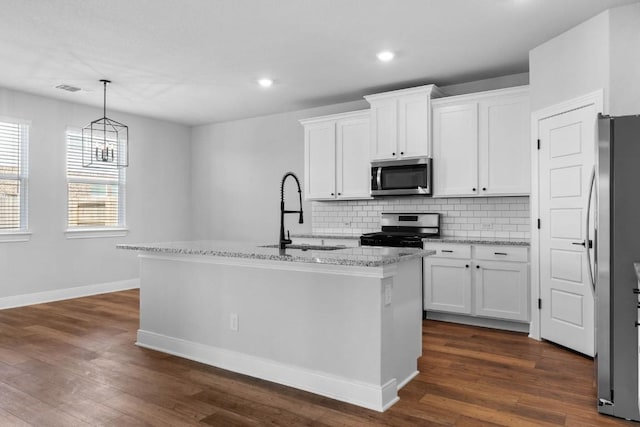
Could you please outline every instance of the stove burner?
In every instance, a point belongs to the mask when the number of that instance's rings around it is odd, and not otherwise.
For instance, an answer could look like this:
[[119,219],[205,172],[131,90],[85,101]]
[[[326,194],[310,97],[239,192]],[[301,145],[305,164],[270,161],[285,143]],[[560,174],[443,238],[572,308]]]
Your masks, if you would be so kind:
[[[382,213],[382,231],[378,232],[363,234],[360,238],[361,246],[413,247],[422,248],[422,239],[426,237],[439,237],[439,214],[435,213],[412,213],[409,217],[407,214],[393,213]],[[407,218],[411,218],[412,224],[407,224]]]

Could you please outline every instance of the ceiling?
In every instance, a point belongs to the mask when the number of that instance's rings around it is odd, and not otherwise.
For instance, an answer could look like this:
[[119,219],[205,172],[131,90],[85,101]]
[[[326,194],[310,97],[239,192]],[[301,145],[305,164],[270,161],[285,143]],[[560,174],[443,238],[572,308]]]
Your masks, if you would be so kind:
[[[107,108],[192,125],[233,120],[360,99],[366,94],[430,83],[441,86],[528,71],[528,51],[606,9],[639,1],[636,0],[187,0],[2,0],[0,35],[0,86],[93,106],[102,106],[101,78],[111,79],[107,97]],[[383,49],[396,51],[396,60],[381,64],[374,54]],[[267,75],[276,82],[269,90],[258,86],[256,80]],[[74,94],[54,88],[61,83],[83,88]]]

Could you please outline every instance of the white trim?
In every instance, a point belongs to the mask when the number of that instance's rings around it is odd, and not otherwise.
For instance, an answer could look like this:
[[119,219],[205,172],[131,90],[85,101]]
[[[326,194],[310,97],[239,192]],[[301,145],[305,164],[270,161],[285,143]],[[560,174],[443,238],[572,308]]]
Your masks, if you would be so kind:
[[521,85],[523,86],[518,86],[500,89],[489,90],[487,91],[456,95],[439,98],[432,101],[432,106],[438,106],[467,101],[475,101],[479,99],[483,99],[493,96],[509,96],[528,95],[530,91],[529,89],[529,85]]
[[462,324],[474,326],[485,327],[496,329],[525,333],[529,332],[529,323],[495,319],[490,318],[476,317],[451,313],[445,313],[430,311],[426,311],[426,318],[430,320],[442,321]]
[[420,372],[417,370],[412,373],[406,378],[400,382],[399,382],[397,386],[397,390],[399,390],[403,388],[406,385],[414,378],[419,375]]
[[22,242],[26,242],[30,240],[32,232],[26,231],[21,231],[6,231],[0,232],[0,243]]
[[284,261],[265,259],[246,257],[182,254],[162,254],[158,255],[144,252],[138,255],[140,259],[152,259],[166,261],[172,261],[237,266],[251,268],[273,269],[281,271],[297,271],[328,274],[375,278],[383,278],[395,275],[397,271],[397,263],[389,264],[377,267],[372,267],[318,263],[299,261]]
[[76,239],[99,238],[124,237],[129,233],[127,228],[112,227],[104,228],[78,228],[68,229],[64,231],[66,239]]
[[297,120],[300,124],[304,125],[331,120],[351,119],[356,118],[369,118],[371,109],[363,109],[365,110],[360,110],[334,114],[314,117],[310,118],[303,119]]
[[127,279],[118,281],[69,288],[5,297],[0,299],[0,309],[5,309],[25,306],[63,300],[89,296],[138,288],[140,287],[140,283],[139,279]]
[[532,175],[530,201],[531,231],[530,249],[531,263],[531,319],[529,331],[529,337],[541,341],[541,318],[537,303],[540,296],[540,277],[539,273],[540,263],[540,238],[536,220],[540,218],[539,205],[539,162],[537,144],[539,133],[538,123],[542,120],[570,111],[592,105],[594,105],[598,113],[604,113],[604,89],[600,89],[593,92],[532,112],[531,119],[531,157],[532,161],[531,170]]
[[385,410],[398,401],[396,379],[393,379],[382,385],[362,382],[322,372],[285,364],[271,360],[217,347],[205,345],[143,330],[138,330],[136,344],[141,347],[159,351],[220,368],[292,387],[381,412]]
[[13,117],[7,116],[0,116],[0,121],[5,122],[15,123],[16,124],[30,126],[32,125],[32,121],[27,119],[21,119]]

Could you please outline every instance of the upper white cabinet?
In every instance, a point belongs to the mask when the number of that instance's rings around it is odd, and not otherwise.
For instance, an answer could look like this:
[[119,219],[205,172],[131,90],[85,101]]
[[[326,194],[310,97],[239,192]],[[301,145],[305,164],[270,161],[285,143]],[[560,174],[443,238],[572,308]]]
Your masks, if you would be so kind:
[[483,196],[526,195],[530,193],[530,111],[528,86],[442,98],[433,101],[433,140],[434,196]]
[[369,156],[370,110],[363,110],[354,112],[312,118],[299,121],[304,127],[305,139],[304,156],[305,164],[304,191],[305,199],[314,200],[355,199],[370,198],[370,171]]
[[385,160],[428,156],[432,153],[430,149],[431,123],[431,99],[442,95],[440,91],[435,85],[427,85],[418,87],[371,95],[364,97],[371,104],[371,129],[370,156],[371,160]]

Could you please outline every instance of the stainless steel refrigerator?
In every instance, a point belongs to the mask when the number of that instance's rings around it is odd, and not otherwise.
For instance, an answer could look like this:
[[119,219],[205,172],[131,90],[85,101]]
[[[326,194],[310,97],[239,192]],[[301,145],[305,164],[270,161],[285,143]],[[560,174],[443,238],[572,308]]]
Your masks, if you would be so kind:
[[602,115],[598,121],[598,142],[594,178],[594,249],[596,326],[595,330],[598,406],[600,413],[627,419],[640,420],[638,384],[639,376],[638,320],[640,311],[638,282],[633,263],[640,261],[640,116],[607,117]]

